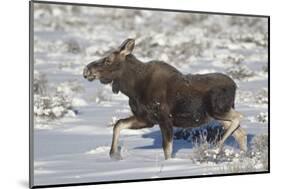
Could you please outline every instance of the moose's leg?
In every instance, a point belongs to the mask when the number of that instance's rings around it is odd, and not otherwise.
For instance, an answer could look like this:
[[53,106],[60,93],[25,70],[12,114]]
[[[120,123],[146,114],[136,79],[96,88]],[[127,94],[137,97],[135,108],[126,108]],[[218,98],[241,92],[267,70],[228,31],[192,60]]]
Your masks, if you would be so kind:
[[228,121],[230,122],[230,126],[228,127],[219,144],[219,150],[221,150],[226,139],[239,127],[242,114],[238,112],[231,108],[229,112],[225,113],[222,117],[222,115],[217,116],[216,114],[215,118],[222,121]]
[[153,125],[147,123],[141,119],[134,116],[131,117],[127,118],[118,120],[114,126],[113,131],[113,136],[111,148],[110,153],[110,157],[114,159],[118,159],[118,160],[122,159],[120,152],[118,152],[118,143],[121,129],[140,129],[144,128],[153,127]]
[[[236,141],[238,142],[240,149],[241,150],[246,152],[247,150],[247,136],[245,130],[239,126],[233,133],[233,135]],[[230,122],[228,121],[220,121],[220,122],[223,126],[225,129],[226,131],[230,126]]]
[[164,152],[165,160],[170,159],[172,154],[173,137],[173,127],[170,127],[166,125],[160,125],[160,127],[162,135],[162,144]]
[[164,152],[164,155],[166,160],[171,158],[172,156],[173,135],[173,124],[171,119],[170,118],[169,107],[167,104],[163,103],[162,103],[160,108],[161,110],[161,119],[160,123],[159,123],[162,135],[162,144]]

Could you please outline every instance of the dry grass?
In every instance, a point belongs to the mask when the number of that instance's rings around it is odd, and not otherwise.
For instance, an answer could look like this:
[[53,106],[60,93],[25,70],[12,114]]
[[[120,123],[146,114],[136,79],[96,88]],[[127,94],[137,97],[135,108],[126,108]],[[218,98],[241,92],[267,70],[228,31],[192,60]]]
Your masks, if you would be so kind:
[[245,153],[243,152],[238,152],[233,149],[224,149],[219,153],[214,149],[212,145],[208,144],[208,142],[203,143],[194,147],[193,152],[191,158],[193,162],[202,164],[203,163],[213,163],[218,166],[219,172],[224,173],[232,173],[255,172],[264,171],[268,170],[268,135],[258,135],[253,138],[250,144],[249,151]]

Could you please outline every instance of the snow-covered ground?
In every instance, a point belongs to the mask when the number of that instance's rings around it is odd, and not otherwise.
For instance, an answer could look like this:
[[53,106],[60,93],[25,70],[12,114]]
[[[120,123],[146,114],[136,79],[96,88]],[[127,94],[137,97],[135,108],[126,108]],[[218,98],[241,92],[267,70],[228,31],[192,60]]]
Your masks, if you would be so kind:
[[262,18],[182,13],[115,9],[109,8],[86,7],[38,4],[35,3],[34,22],[34,92],[34,181],[35,185],[57,184],[153,178],[215,174],[249,171],[260,171],[265,170],[261,162],[268,159],[258,159],[253,156],[245,155],[246,163],[238,152],[237,145],[231,137],[227,142],[225,154],[232,157],[230,161],[196,161],[196,156],[200,147],[193,148],[193,144],[184,139],[174,140],[174,158],[165,162],[161,144],[161,135],[158,125],[151,129],[135,130],[125,130],[121,132],[120,147],[124,159],[120,161],[110,160],[109,155],[112,133],[112,124],[119,118],[127,117],[130,113],[127,97],[121,94],[116,95],[111,92],[111,86],[102,85],[98,82],[89,82],[82,77],[83,67],[90,62],[104,56],[108,51],[118,47],[121,42],[127,38],[132,37],[136,38],[135,54],[140,60],[147,61],[154,59],[163,60],[176,67],[184,73],[197,73],[220,72],[230,75],[238,84],[236,104],[236,109],[243,113],[245,117],[240,125],[247,130],[249,145],[255,136],[268,135],[268,56],[267,45],[268,37],[267,18]]

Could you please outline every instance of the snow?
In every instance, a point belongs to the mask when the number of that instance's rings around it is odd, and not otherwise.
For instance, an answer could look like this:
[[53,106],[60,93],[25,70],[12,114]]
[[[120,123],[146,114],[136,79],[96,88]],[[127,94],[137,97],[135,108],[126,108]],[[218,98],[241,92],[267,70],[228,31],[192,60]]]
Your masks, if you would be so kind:
[[[263,167],[258,158],[246,158],[247,162],[243,164],[239,161],[245,156],[238,153],[237,145],[232,138],[226,141],[224,159],[228,158],[230,162],[218,161],[220,157],[217,153],[211,151],[205,151],[213,161],[205,162],[199,162],[193,159],[195,151],[192,144],[182,139],[174,140],[173,153],[174,159],[165,161],[162,146],[161,135],[158,125],[150,129],[121,131],[119,147],[124,160],[110,160],[109,153],[112,137],[112,126],[118,119],[127,117],[131,115],[127,97],[121,94],[113,94],[110,85],[103,85],[98,82],[87,82],[82,75],[83,67],[91,61],[99,59],[127,38],[132,37],[136,38],[135,54],[141,61],[148,61],[154,59],[163,60],[174,66],[184,73],[202,73],[219,72],[226,73],[234,78],[238,86],[236,105],[236,109],[245,116],[241,124],[247,133],[249,143],[254,136],[268,133],[268,76],[266,71],[268,62],[267,41],[267,20],[263,18],[246,18],[230,16],[207,15],[126,10],[105,9],[90,7],[78,7],[55,5],[37,4],[35,8],[34,37],[34,56],[35,60],[34,73],[37,86],[34,125],[34,185],[75,183],[169,177],[219,174],[242,170],[249,165],[255,164],[254,171],[261,171]],[[50,100],[48,106],[44,103],[44,99]]]
[[86,154],[93,155],[106,152],[109,153],[110,147],[108,146],[100,146],[96,148],[87,152],[86,153]]

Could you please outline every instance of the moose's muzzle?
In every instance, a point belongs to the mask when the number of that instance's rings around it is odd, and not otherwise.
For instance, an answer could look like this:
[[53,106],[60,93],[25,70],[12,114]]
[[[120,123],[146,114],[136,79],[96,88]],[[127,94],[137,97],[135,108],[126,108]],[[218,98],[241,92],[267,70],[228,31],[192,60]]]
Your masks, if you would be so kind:
[[94,81],[92,80],[96,79],[96,75],[93,73],[91,73],[90,68],[89,70],[88,66],[86,66],[83,71],[83,74],[84,78],[88,80],[89,81]]

